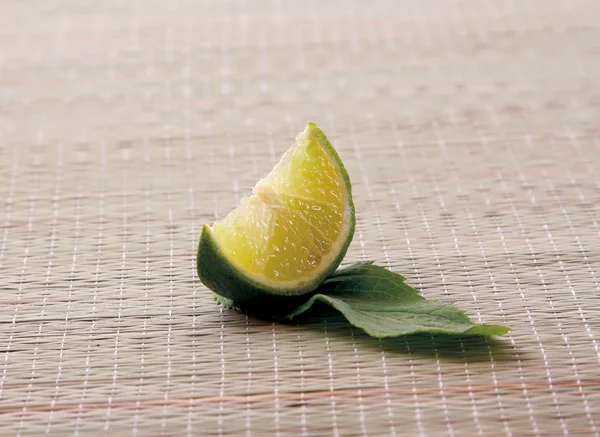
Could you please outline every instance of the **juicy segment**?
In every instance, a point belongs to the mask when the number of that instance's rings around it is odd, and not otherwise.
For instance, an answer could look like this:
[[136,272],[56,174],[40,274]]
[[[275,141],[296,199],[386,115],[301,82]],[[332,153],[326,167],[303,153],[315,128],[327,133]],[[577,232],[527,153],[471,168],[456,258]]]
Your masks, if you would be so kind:
[[278,283],[300,281],[305,277],[311,277],[329,264],[338,253],[349,233],[349,210],[345,184],[336,165],[318,141],[310,135],[309,128],[297,137],[297,144],[286,153],[271,173],[257,183],[252,196],[243,198],[239,206],[221,221],[213,224],[213,234],[221,249],[230,260],[247,273]]

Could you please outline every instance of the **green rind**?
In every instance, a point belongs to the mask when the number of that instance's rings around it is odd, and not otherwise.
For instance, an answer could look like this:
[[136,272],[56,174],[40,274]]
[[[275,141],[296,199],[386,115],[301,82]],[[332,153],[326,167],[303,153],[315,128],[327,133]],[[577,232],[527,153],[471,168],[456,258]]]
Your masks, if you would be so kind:
[[197,269],[200,280],[210,289],[217,294],[232,301],[234,306],[241,309],[245,312],[269,318],[280,318],[302,303],[306,301],[306,295],[312,292],[339,266],[347,251],[355,231],[355,213],[349,176],[339,156],[323,132],[313,123],[309,123],[310,133],[319,143],[336,163],[339,169],[340,175],[345,183],[350,216],[348,236],[338,255],[323,272],[294,289],[284,288],[278,289],[256,281],[229,261],[216,242],[208,225],[204,225],[199,242],[197,258]]
[[[233,307],[248,313],[270,318],[275,318],[294,308],[304,300],[296,295],[285,294],[279,290],[275,290],[254,281],[232,264],[222,252],[215,241],[208,225],[204,225],[200,239],[197,260],[198,275],[203,284],[216,294],[229,301],[217,299],[217,303],[226,303],[228,307]],[[202,260],[211,260],[211,262],[202,262]],[[312,291],[307,289],[306,293]]]

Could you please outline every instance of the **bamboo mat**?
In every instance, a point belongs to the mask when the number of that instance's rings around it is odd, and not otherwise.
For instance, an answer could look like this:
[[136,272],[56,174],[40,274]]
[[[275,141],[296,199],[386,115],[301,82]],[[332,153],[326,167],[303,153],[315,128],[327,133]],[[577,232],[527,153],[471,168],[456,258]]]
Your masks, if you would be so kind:
[[[585,436],[600,435],[600,5],[597,0],[297,1],[29,1],[2,2],[0,21],[0,436],[110,436]],[[478,322],[510,324],[512,332],[499,340],[419,335],[378,341],[334,317],[313,316],[299,324],[272,324],[217,307],[195,273],[195,250],[202,225],[223,217],[276,162],[309,120],[321,126],[341,155],[353,181],[358,227],[345,263],[369,258],[402,274],[428,298],[454,302]]]

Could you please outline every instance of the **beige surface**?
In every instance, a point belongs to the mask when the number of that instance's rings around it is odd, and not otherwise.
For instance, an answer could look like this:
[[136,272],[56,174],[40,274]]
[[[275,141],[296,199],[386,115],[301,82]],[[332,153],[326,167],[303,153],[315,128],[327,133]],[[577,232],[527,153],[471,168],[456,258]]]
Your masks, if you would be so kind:
[[[599,435],[600,419],[600,4],[597,0],[359,1],[71,1],[3,1],[0,24],[0,434],[7,435],[421,436],[468,436]],[[424,336],[378,341],[336,319],[313,318],[308,324],[275,325],[217,308],[195,274],[195,249],[201,225],[224,215],[273,164],[310,119],[320,124],[339,151],[354,183],[359,228],[346,260],[373,259],[403,274],[429,298],[453,301],[480,322],[509,324],[514,330],[507,337],[492,341]]]

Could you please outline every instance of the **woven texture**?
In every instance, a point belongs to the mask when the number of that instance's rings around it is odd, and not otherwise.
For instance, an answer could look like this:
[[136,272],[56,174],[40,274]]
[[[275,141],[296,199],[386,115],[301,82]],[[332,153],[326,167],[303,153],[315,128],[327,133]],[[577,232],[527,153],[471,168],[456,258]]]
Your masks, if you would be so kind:
[[[600,432],[600,4],[595,0],[460,0],[202,1],[36,1],[3,2],[0,26],[0,434],[26,436],[166,435],[263,436],[593,436]],[[485,339],[420,335],[379,341],[337,319],[314,316],[299,324],[272,324],[217,307],[195,274],[195,251],[201,226],[224,216],[275,163],[308,121],[314,121],[328,134],[351,174],[357,211],[357,232],[345,262],[371,259],[403,275],[428,298],[454,302],[478,322],[507,324],[513,329],[505,338]]]

